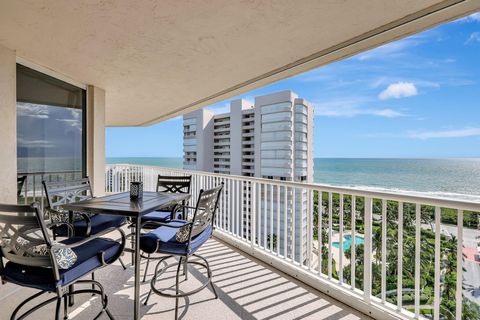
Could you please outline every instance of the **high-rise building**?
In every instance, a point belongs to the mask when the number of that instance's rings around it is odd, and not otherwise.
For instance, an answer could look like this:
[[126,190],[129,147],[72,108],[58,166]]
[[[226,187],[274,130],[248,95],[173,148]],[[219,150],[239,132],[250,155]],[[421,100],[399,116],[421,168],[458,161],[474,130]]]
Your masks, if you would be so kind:
[[[244,100],[235,100],[230,102],[230,112],[216,115],[206,109],[195,111],[184,116],[184,169],[208,171],[218,173],[247,176],[251,176],[288,181],[305,182],[313,182],[313,107],[306,101],[289,90],[256,97],[253,104]],[[283,226],[287,226],[287,252],[298,259],[301,251],[306,252],[307,246],[307,205],[313,204],[306,190],[283,188],[270,190],[257,190],[260,196],[260,206],[257,212],[258,230],[257,235],[264,240],[264,230],[270,230],[270,219],[264,219],[264,215],[270,215],[272,210],[277,213],[276,203],[280,203],[280,223],[282,229],[276,237],[280,237],[280,252],[284,250],[284,233]],[[245,235],[251,233],[248,216],[250,217],[249,206],[245,206],[243,231]],[[250,199],[250,185],[245,183],[243,191],[246,199]],[[269,203],[269,196],[278,199],[277,191],[281,193],[278,201],[273,201],[272,205],[264,207],[264,203]],[[277,214],[273,214],[273,222],[276,226]],[[282,220],[287,216],[287,224]],[[296,236],[295,241],[288,237]],[[287,207],[287,215],[283,213]],[[267,234],[269,240],[272,235]],[[285,198],[288,203],[284,205]],[[267,223],[266,229],[263,223]]]

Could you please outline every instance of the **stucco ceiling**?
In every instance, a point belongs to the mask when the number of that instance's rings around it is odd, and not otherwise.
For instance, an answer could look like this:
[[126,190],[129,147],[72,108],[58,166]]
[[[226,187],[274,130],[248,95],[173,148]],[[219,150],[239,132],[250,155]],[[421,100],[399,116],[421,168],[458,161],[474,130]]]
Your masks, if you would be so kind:
[[95,85],[106,90],[107,104],[106,117],[107,125],[116,126],[144,125],[165,119],[289,75],[276,71],[292,69],[294,73],[303,70],[298,67],[304,59],[399,20],[406,19],[435,5],[445,7],[461,2],[475,2],[479,1],[400,0],[396,1],[377,0],[309,1],[231,1],[227,0],[183,1],[174,0],[150,1],[131,1],[123,0],[87,1],[41,0],[27,1],[5,0],[0,3],[0,44],[15,50],[18,56],[67,76],[82,83]]

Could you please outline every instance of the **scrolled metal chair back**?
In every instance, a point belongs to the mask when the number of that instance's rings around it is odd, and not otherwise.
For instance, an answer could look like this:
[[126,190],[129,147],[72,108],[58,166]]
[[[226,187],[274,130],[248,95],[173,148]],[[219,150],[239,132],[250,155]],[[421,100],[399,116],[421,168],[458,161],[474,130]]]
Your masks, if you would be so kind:
[[[28,205],[12,205],[0,204],[0,261],[2,256],[10,261],[22,265],[48,267],[52,266],[52,260],[47,251],[52,245],[46,226],[39,208],[38,204]],[[1,260],[0,262],[0,268],[3,268]]]
[[223,182],[220,186],[207,190],[201,190],[198,198],[195,211],[193,217],[192,222],[192,226],[190,232],[190,240],[204,231],[209,225],[213,226],[215,219],[215,215],[218,205],[222,189],[223,189]]
[[63,204],[64,204],[86,200],[93,198],[90,182],[88,178],[81,178],[83,179],[69,180],[58,182],[51,182],[43,181],[43,183],[49,207],[55,209]]
[[183,193],[189,194],[190,192],[191,180],[192,176],[168,176],[158,175],[157,182],[157,192]]

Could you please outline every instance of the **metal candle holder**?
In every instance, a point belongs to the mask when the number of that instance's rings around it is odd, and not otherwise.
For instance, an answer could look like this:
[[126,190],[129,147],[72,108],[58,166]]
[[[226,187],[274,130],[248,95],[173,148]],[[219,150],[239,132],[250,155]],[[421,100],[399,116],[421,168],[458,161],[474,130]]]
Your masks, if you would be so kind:
[[143,196],[143,183],[141,182],[131,182],[130,185],[130,199],[134,200],[141,199]]

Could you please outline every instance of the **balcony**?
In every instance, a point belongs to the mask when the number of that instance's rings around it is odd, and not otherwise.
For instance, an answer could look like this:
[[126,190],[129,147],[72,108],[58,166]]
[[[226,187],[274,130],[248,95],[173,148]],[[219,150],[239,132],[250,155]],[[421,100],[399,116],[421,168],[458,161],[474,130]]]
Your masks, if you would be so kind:
[[[215,237],[204,245],[199,253],[209,260],[219,296],[218,300],[213,299],[213,294],[209,289],[186,300],[180,300],[180,314],[186,313],[185,319],[206,319],[206,314],[210,320],[221,319],[289,319],[307,317],[315,319],[370,319],[359,312],[331,298],[243,252]],[[125,272],[118,263],[96,273],[97,278],[105,285],[105,289],[109,296],[109,305],[115,319],[131,319],[131,298],[133,294],[133,268],[128,268]],[[174,319],[174,300],[153,296],[149,306],[141,306],[141,319]],[[80,295],[70,313],[70,319],[81,320],[92,320],[100,307],[98,298]],[[6,297],[2,297],[2,311],[9,312],[14,309],[17,303],[36,291],[28,289],[20,289],[9,284],[16,292]],[[192,268],[189,279],[182,288],[186,290],[193,288],[205,280],[205,274]],[[148,281],[141,285],[142,300],[151,286]],[[53,306],[42,309],[44,315],[53,315]],[[150,264],[148,278],[152,276],[154,269]],[[37,319],[52,319],[37,314]],[[142,274],[146,263],[142,262]],[[186,304],[187,308],[182,307]]]
[[[476,276],[480,270],[479,257],[472,251],[478,231],[469,227],[467,218],[474,212],[480,212],[480,203],[424,197],[418,195],[380,192],[350,188],[342,188],[316,184],[309,184],[155,167],[143,170],[141,166],[107,166],[107,176],[111,176],[111,192],[126,191],[132,172],[141,174],[146,190],[153,190],[156,174],[193,175],[192,190],[194,199],[200,189],[224,182],[225,186],[216,220],[215,239],[207,250],[214,261],[219,257],[236,257],[254,270],[260,270],[258,276],[250,277],[251,273],[239,271],[238,288],[226,293],[235,292],[221,308],[252,306],[252,309],[236,309],[240,317],[265,318],[279,317],[292,318],[317,310],[316,303],[302,300],[299,296],[321,295],[315,289],[335,298],[325,310],[332,308],[344,316],[366,318],[344,306],[342,302],[370,316],[380,319],[407,319],[422,318],[426,310],[443,313],[446,286],[445,275],[447,261],[456,274],[453,284],[454,308],[452,314],[461,312],[462,306],[471,302],[478,303]],[[280,271],[312,287],[302,294],[285,293],[268,294],[264,291],[270,288],[269,277],[278,278]],[[245,304],[246,294],[240,293],[251,279],[258,287],[252,289],[254,296],[264,294],[271,303],[258,308],[262,302],[253,298]],[[223,280],[229,267],[218,269],[220,286],[234,287],[237,281],[232,284]],[[451,212],[455,213],[459,223],[446,225],[443,220]],[[282,304],[292,298],[301,300],[291,307]],[[288,286],[298,286],[287,276],[283,282]],[[267,268],[248,255],[253,256],[272,267]],[[251,192],[238,192],[249,185]],[[278,313],[283,307],[293,313]],[[198,299],[208,299],[204,293]],[[399,255],[404,259],[392,259]],[[333,314],[330,319],[339,319]]]
[[[380,46],[480,10],[479,0],[433,0],[428,1],[314,1],[301,3],[282,1],[269,3],[242,1],[221,5],[214,1],[184,3],[144,1],[133,4],[127,1],[65,4],[61,1],[5,1],[0,4],[0,109],[2,113],[0,120],[2,148],[0,201],[4,203],[26,203],[44,198],[40,182],[46,177],[41,173],[27,176],[18,195],[17,124],[30,124],[17,119],[17,102],[48,103],[83,113],[78,119],[54,118],[80,123],[81,137],[76,143],[82,163],[82,175],[89,174],[95,194],[127,191],[130,181],[143,181],[146,190],[154,190],[158,174],[192,174],[193,180],[192,197],[198,196],[199,190],[224,182],[226,189],[222,196],[214,237],[202,252],[211,261],[221,300],[211,300],[208,290],[187,300],[190,309],[184,318],[218,318],[267,319],[280,318],[351,319],[372,317],[380,319],[415,319],[420,318],[461,319],[472,303],[479,304],[480,288],[477,240],[479,203],[426,197],[413,194],[376,192],[371,190],[346,188],[146,166],[118,165],[105,167],[105,127],[148,126],[221,101]],[[116,265],[99,271],[97,276],[106,286],[112,310],[117,319],[140,319],[133,312],[132,270],[123,271]],[[29,70],[54,79],[49,84],[61,83],[60,88],[73,86],[79,97],[52,94],[42,86],[34,86],[27,93],[40,93],[43,99],[19,99],[17,68]],[[31,291],[10,284],[0,287],[1,320]],[[144,319],[173,318],[172,300],[155,297],[154,304],[140,309]],[[294,117],[268,113],[257,134],[265,132],[291,131]],[[71,319],[91,319],[98,308],[98,297],[79,297]],[[207,112],[200,118],[185,118],[185,136],[195,135],[212,114]],[[41,312],[30,316],[34,319],[52,319],[53,311],[46,306]],[[215,127],[213,133],[228,133],[230,129],[227,121]],[[250,110],[243,112],[241,123],[253,123]],[[241,142],[243,151],[253,151],[253,140]],[[195,146],[184,146],[184,152],[202,156]],[[169,147],[171,142],[161,136],[159,148]],[[215,146],[213,151],[229,153],[228,146]],[[298,142],[294,150],[307,151],[306,144]],[[271,145],[268,152],[291,150]],[[285,15],[277,12],[287,13],[294,18],[285,23]],[[30,113],[38,119],[46,119],[44,114]],[[268,175],[280,176],[278,170],[271,170]],[[195,280],[201,279],[201,275],[192,270]],[[67,103],[56,100],[65,96]],[[144,294],[149,284],[143,284]]]

